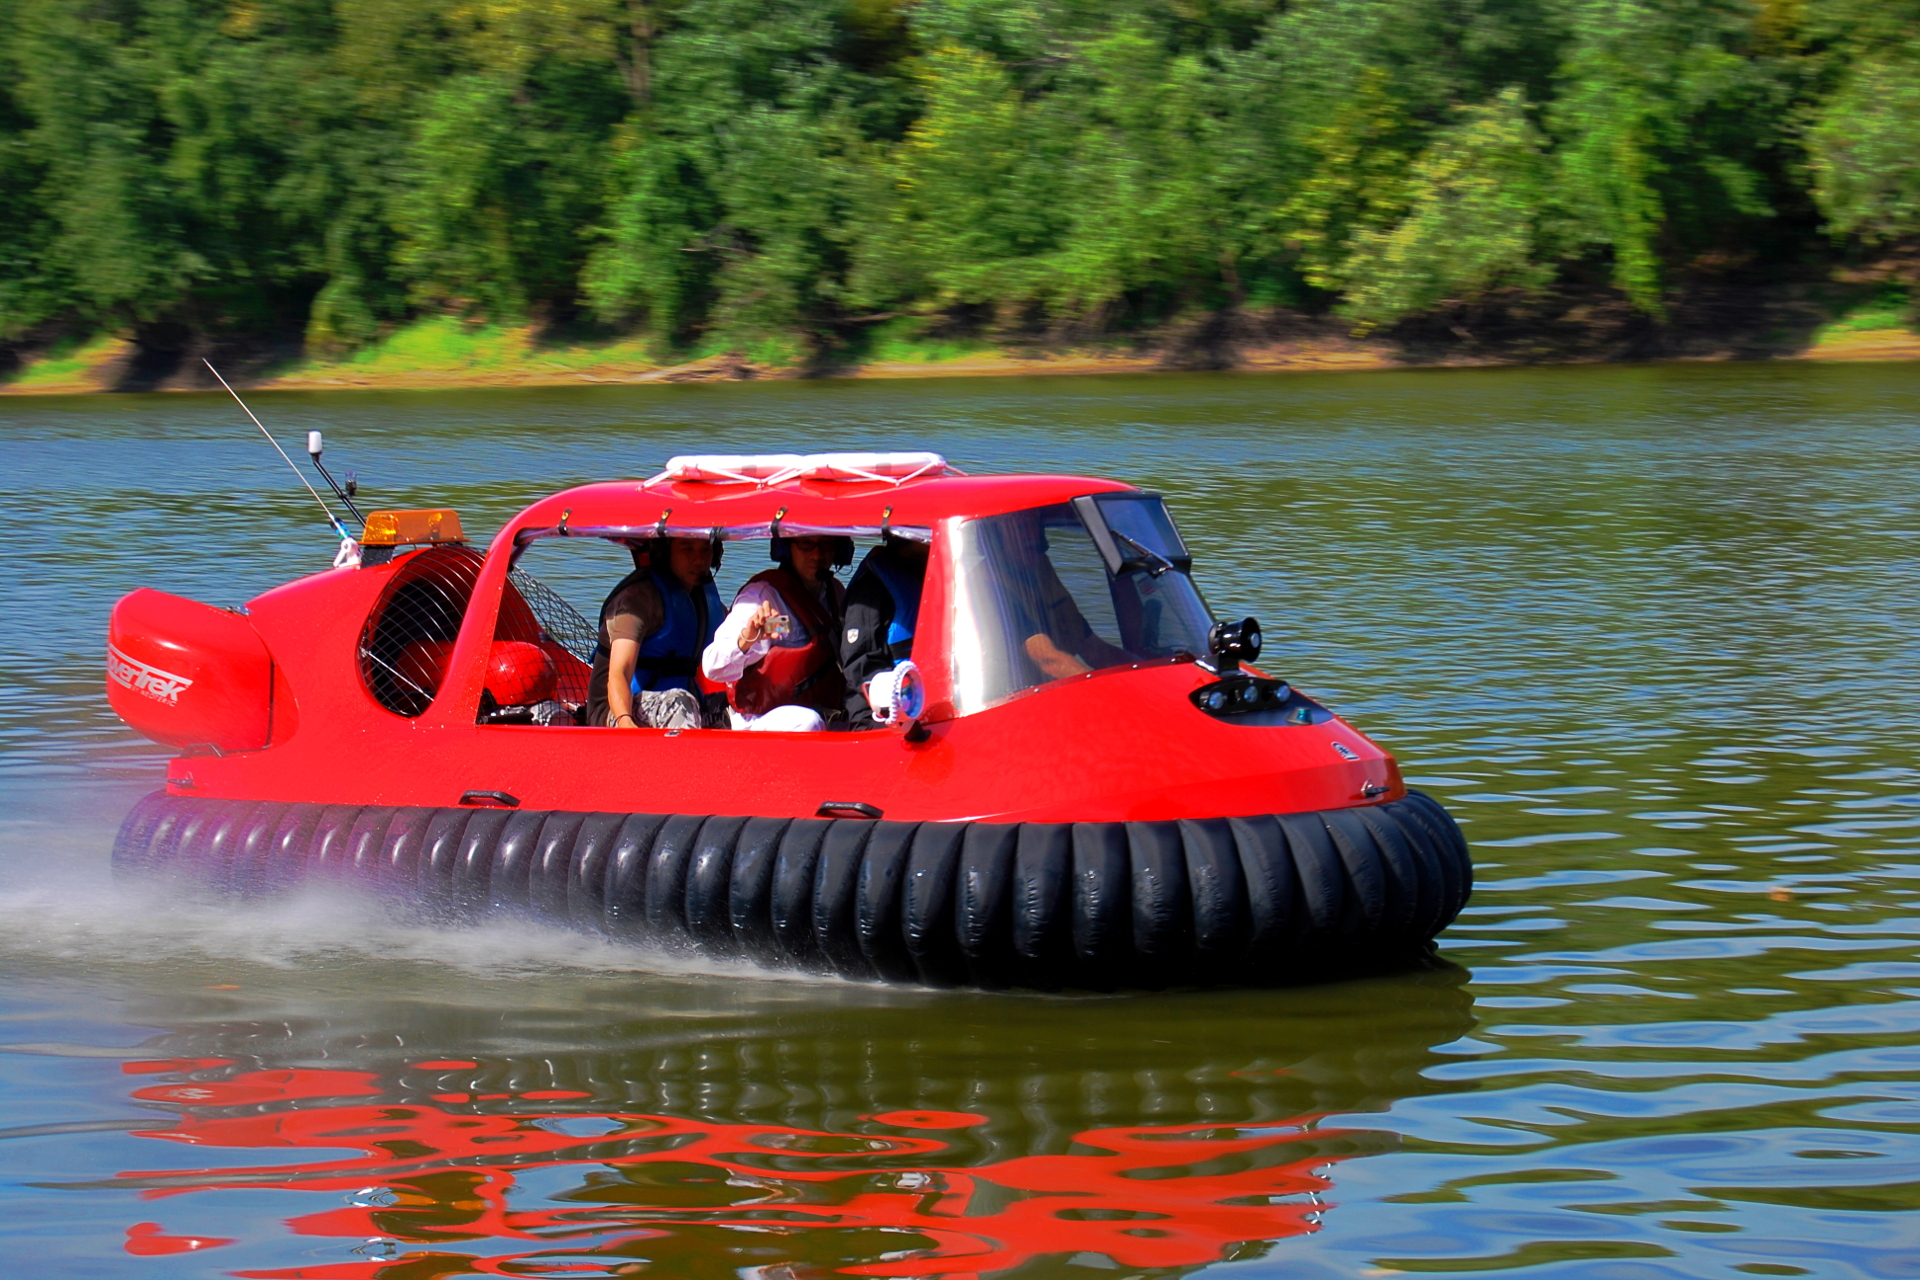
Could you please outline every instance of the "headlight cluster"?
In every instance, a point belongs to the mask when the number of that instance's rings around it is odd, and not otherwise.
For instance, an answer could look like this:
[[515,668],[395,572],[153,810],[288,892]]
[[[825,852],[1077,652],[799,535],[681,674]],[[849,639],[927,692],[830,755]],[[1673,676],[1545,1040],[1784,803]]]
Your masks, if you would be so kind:
[[1218,681],[1195,690],[1190,697],[1200,710],[1212,715],[1227,717],[1262,711],[1275,711],[1289,701],[1292,692],[1286,682],[1268,679],[1239,676]]

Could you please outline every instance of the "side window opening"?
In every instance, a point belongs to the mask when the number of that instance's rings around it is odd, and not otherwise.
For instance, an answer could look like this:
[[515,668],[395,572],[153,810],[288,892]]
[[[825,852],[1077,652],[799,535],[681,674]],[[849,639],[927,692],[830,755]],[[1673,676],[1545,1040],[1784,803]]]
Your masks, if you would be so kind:
[[[477,718],[485,725],[584,724],[596,662],[606,662],[599,650],[601,608],[619,584],[636,570],[628,534],[596,531],[559,536],[552,531],[539,531],[524,543],[504,585],[488,663],[488,675]],[[722,563],[713,573],[721,611],[709,621],[716,626],[726,615],[741,585],[776,563],[769,554],[772,546],[761,526],[744,536],[727,538]],[[844,588],[850,583],[870,530],[835,531],[809,528],[789,531],[791,536],[829,534],[857,539],[852,563],[835,566],[835,576]],[[895,529],[895,535],[930,542],[930,529]]]
[[[530,706],[545,702],[559,702],[571,711],[586,703],[597,629],[554,589],[523,569],[514,568],[505,584],[495,631],[487,691],[492,707],[483,706],[483,714],[509,706]],[[530,646],[515,650],[508,645]]]
[[598,602],[633,568],[625,547],[597,537],[541,539],[527,548],[504,584],[478,719],[487,724],[575,724],[588,699],[598,633]]

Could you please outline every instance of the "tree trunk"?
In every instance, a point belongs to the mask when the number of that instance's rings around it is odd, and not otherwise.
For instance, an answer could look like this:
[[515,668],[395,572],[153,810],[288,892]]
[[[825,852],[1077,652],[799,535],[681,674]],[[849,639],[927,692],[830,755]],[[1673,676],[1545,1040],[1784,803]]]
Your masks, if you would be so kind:
[[623,74],[636,105],[643,109],[651,105],[651,48],[658,31],[650,0],[628,0],[627,8],[630,45],[622,66]]

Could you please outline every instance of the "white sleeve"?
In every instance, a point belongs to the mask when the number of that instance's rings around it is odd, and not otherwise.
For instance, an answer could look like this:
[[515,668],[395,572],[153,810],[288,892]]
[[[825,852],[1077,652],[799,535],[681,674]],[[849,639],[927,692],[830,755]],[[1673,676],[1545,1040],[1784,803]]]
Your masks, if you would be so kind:
[[771,603],[777,611],[784,606],[778,595],[767,583],[749,583],[737,594],[735,603],[702,656],[702,671],[709,680],[727,685],[736,684],[748,667],[770,652],[771,642],[764,638],[755,641],[743,652],[739,647],[739,636],[761,603]]

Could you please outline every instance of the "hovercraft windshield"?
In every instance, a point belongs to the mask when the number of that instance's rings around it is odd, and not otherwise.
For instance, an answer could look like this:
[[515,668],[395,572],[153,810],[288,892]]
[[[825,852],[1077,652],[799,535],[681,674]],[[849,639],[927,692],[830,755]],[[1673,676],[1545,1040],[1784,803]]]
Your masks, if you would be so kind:
[[957,529],[955,557],[959,610],[954,635],[955,710],[959,715],[977,711],[1025,689],[1094,670],[1207,653],[1212,616],[1190,576],[1191,558],[1157,495],[1102,496],[963,522]]

